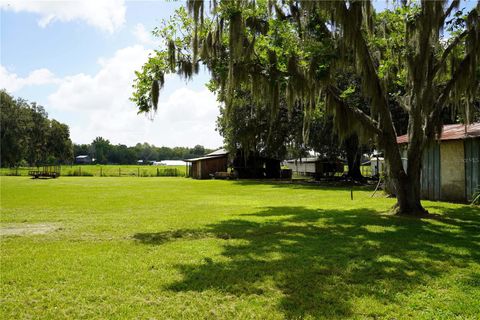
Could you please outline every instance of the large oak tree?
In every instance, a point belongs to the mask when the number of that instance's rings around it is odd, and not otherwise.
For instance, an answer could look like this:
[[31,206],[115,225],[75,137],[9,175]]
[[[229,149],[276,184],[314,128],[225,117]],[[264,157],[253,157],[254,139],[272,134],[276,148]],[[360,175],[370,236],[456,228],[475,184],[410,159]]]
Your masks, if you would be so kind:
[[[441,134],[442,116],[446,109],[458,110],[467,123],[479,85],[480,24],[479,19],[480,1],[467,12],[460,8],[461,1],[395,1],[397,9],[380,14],[375,12],[370,1],[304,1],[230,0],[206,2],[197,0],[189,0],[186,5],[190,14],[155,32],[167,40],[167,49],[158,51],[137,75],[133,100],[139,105],[141,111],[155,110],[158,103],[158,94],[164,82],[164,74],[171,72],[177,72],[188,78],[197,72],[201,62],[211,71],[212,79],[219,88],[219,99],[229,108],[239,86],[248,87],[256,104],[269,107],[274,116],[283,97],[290,106],[300,105],[303,109],[307,118],[318,107],[323,107],[333,115],[336,129],[340,136],[346,137],[355,132],[362,140],[373,138],[385,154],[389,177],[395,187],[397,200],[395,213],[409,215],[426,215],[420,201],[420,179],[422,152]],[[407,151],[408,165],[404,169],[399,148],[396,141],[397,133],[392,115],[396,105],[400,105],[407,117],[409,142]],[[336,80],[340,74],[353,69],[361,81],[360,90],[367,103],[367,111],[350,102],[351,88],[341,88]],[[181,38],[175,35],[175,24],[183,30],[192,30]]]

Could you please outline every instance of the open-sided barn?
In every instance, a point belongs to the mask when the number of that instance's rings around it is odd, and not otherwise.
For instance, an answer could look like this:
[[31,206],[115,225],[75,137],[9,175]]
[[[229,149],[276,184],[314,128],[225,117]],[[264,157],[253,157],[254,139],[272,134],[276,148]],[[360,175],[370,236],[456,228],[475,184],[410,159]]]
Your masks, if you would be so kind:
[[225,149],[220,149],[201,157],[192,159],[188,159],[184,160],[187,164],[187,176],[191,177],[195,179],[208,179],[217,172],[226,172],[228,168],[228,153]]
[[312,157],[308,158],[305,158],[289,160],[286,161],[285,165],[295,173],[299,175],[310,176],[314,177],[318,179],[335,175],[337,173],[343,173],[344,169],[343,162],[339,159],[332,159],[317,157]]
[[[422,198],[431,200],[464,201],[470,201],[475,191],[480,185],[480,123],[474,123],[470,125],[457,124],[444,126],[441,137],[437,143],[426,149],[423,155],[423,160],[421,182]],[[397,138],[397,143],[404,145],[403,151],[406,156],[406,146],[408,143],[408,138],[406,134]]]
[[316,157],[312,157],[310,158],[292,159],[285,162],[286,167],[287,167],[292,170],[292,172],[296,173],[297,175],[314,176],[316,172],[316,163],[319,159]]

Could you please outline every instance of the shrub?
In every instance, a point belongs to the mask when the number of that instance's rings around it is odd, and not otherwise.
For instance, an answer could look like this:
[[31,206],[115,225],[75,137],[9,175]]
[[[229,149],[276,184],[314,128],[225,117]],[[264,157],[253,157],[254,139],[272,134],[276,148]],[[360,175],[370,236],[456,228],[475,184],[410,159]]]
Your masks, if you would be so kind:
[[475,205],[480,205],[480,186],[478,186],[474,193],[472,197],[472,204]]

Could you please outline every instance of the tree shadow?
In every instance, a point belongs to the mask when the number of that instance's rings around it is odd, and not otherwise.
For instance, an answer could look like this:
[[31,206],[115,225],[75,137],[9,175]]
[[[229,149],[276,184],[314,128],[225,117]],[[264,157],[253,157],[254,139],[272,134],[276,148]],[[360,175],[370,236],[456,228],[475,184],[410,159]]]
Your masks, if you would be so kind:
[[192,240],[210,237],[215,237],[215,235],[206,231],[202,230],[194,229],[179,229],[175,230],[169,230],[161,232],[149,233],[136,233],[132,238],[144,244],[155,245],[160,245],[172,241],[179,239],[184,239]]
[[243,186],[251,186],[266,185],[275,188],[302,189],[325,190],[335,190],[348,191],[352,186],[356,190],[374,191],[375,184],[360,184],[356,182],[348,181],[320,181],[310,180],[306,181],[300,180],[267,180],[255,179],[241,179],[237,180],[232,180],[233,184]]
[[[463,208],[448,210],[442,219],[426,220],[397,217],[379,213],[370,209],[340,210],[316,210],[303,207],[268,207],[232,220],[228,220],[207,226],[204,230],[183,230],[178,233],[182,235],[195,234],[199,237],[216,237],[226,240],[223,244],[222,259],[207,259],[197,264],[180,264],[176,266],[183,275],[183,279],[170,285],[168,289],[174,291],[203,291],[213,289],[238,296],[280,294],[280,301],[277,307],[287,318],[317,317],[342,318],[352,315],[356,298],[369,297],[380,303],[389,304],[397,301],[399,294],[406,294],[416,287],[428,285],[432,278],[440,277],[454,267],[465,267],[472,262],[478,262],[480,258],[480,246],[478,240],[480,216],[471,214]],[[171,235],[135,234],[136,239],[146,244],[161,244],[172,239]],[[477,281],[477,274],[470,281]],[[265,219],[258,223],[258,217]]]

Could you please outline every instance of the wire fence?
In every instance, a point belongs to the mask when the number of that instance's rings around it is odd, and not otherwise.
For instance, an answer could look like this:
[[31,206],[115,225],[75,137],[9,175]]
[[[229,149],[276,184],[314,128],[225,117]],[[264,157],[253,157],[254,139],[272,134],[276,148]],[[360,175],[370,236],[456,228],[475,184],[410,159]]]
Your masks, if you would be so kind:
[[[185,177],[185,167],[181,166],[148,166],[110,165],[66,165],[61,167],[60,176],[74,176],[119,177]],[[0,176],[28,176],[30,171],[39,170],[43,167],[17,167],[15,168],[0,168]]]

